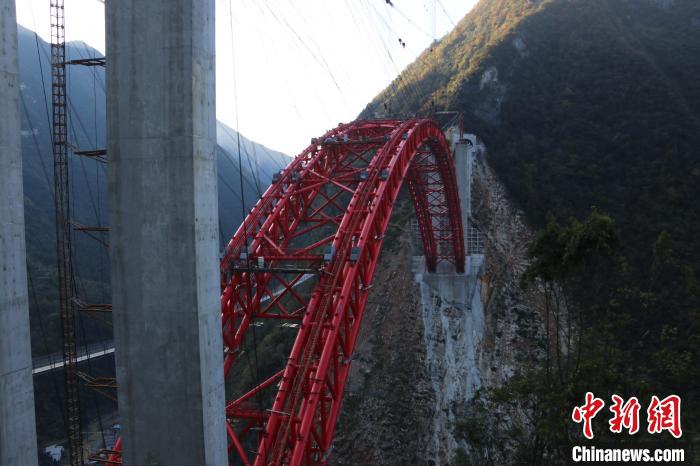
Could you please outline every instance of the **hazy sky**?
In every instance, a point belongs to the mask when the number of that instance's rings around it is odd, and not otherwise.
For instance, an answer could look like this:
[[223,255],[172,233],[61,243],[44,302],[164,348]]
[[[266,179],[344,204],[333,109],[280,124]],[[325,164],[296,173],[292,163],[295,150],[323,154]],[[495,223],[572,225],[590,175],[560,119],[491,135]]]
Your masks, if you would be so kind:
[[[381,0],[216,0],[217,117],[249,138],[290,155],[296,155],[314,138],[343,121],[352,120],[394,77],[435,39],[444,36],[472,7],[477,0],[392,0],[394,7]],[[104,52],[104,5],[97,0],[66,0],[66,40],[81,40]],[[17,15],[19,24],[38,32],[47,42],[50,37],[49,0],[17,0]]]

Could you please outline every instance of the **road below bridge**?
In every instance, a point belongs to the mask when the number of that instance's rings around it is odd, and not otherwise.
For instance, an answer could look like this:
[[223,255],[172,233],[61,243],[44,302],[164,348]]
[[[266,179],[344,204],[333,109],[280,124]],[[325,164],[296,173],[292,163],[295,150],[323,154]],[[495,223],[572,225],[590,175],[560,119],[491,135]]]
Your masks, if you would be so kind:
[[[110,339],[109,341],[97,342],[78,348],[78,355],[77,362],[80,363],[92,359],[104,357],[114,353],[114,343]],[[63,368],[63,354],[59,352],[33,358],[33,375],[37,375],[55,370]]]

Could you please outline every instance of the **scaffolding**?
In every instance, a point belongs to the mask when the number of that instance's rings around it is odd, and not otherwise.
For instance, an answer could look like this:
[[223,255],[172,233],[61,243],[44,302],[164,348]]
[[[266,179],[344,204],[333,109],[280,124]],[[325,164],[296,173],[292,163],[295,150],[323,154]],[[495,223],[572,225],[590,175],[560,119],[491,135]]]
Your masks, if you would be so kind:
[[77,369],[76,320],[74,303],[69,191],[67,98],[66,77],[64,0],[51,0],[50,6],[51,16],[51,65],[52,87],[52,142],[54,162],[54,190],[57,255],[57,267],[59,291],[59,303],[62,334],[62,345],[65,399],[64,406],[70,461],[70,465],[83,465],[80,395],[80,385]]
[[484,239],[482,234],[479,230],[474,219],[470,217],[468,223],[466,230],[466,238],[467,254],[470,255],[480,254],[484,254]]

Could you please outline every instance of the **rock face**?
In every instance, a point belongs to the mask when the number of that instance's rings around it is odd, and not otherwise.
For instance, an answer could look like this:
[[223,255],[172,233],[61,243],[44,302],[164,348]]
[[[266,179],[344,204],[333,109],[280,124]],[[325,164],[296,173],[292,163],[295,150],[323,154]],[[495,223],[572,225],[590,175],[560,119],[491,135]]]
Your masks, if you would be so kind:
[[[352,365],[329,463],[340,465],[388,465],[427,464],[429,459],[425,450],[431,430],[435,395],[427,373],[426,351],[423,334],[423,322],[421,318],[420,290],[412,277],[409,250],[409,233],[407,228],[400,236],[398,244],[385,244],[381,260],[374,279],[374,292],[369,299]],[[413,208],[406,203],[405,207]]]
[[475,106],[474,113],[480,118],[493,124],[498,124],[501,112],[501,108],[503,103],[507,97],[507,85],[499,80],[499,72],[497,67],[493,66],[488,68],[482,73],[479,85],[479,90],[480,102]]
[[[517,406],[500,406],[489,399],[489,390],[500,386],[529,361],[541,356],[542,323],[535,298],[518,286],[526,264],[526,247],[531,235],[518,210],[512,207],[503,187],[480,156],[475,165],[474,214],[485,237],[486,267],[480,282],[444,284],[428,277],[413,276],[408,222],[401,226],[400,241],[389,250],[385,247],[374,282],[374,294],[370,297],[353,363],[330,460],[333,465],[445,465],[457,463],[466,458],[473,464],[508,464],[515,447],[515,438],[508,434],[514,429],[527,430],[523,411]],[[477,422],[479,430],[458,428],[466,418]],[[406,201],[397,210],[413,209]]]
[[467,404],[481,386],[481,380],[478,356],[484,333],[484,312],[480,297],[479,279],[476,274],[424,274],[416,277],[421,286],[422,312],[424,328],[424,339],[427,350],[428,371],[435,397],[434,413],[432,420],[432,436],[425,449],[437,464],[451,464],[458,449],[466,447],[466,442],[458,440],[454,433],[454,427],[467,408]]
[[524,290],[520,285],[523,274],[528,264],[527,247],[532,235],[524,220],[524,213],[512,205],[503,186],[498,180],[484,158],[478,158],[475,164],[473,195],[474,216],[485,238],[486,267],[481,282],[481,299],[484,309],[484,332],[478,348],[478,370],[482,386],[463,408],[459,437],[463,440],[461,456],[468,458],[467,464],[513,464],[517,442],[529,434],[529,424],[522,406],[498,403],[492,399],[491,390],[500,388],[511,377],[535,360],[543,357],[544,324],[539,311],[541,307],[536,293]]
[[474,215],[485,237],[486,270],[482,279],[481,296],[485,311],[485,333],[479,359],[483,383],[487,387],[498,387],[532,357],[540,354],[537,343],[542,337],[543,324],[539,318],[537,297],[523,290],[520,285],[523,274],[528,264],[527,246],[533,236],[524,220],[524,214],[509,202],[505,189],[482,157],[475,165],[474,197],[476,206]]

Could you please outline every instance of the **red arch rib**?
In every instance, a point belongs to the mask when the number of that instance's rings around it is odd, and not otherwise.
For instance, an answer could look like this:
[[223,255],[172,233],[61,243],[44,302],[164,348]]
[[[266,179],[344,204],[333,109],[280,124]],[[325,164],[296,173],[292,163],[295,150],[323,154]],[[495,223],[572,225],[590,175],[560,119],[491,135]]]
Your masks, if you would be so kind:
[[[252,322],[264,319],[280,319],[301,324],[284,369],[262,376],[266,378],[243,392],[227,406],[229,448],[243,464],[324,464],[330,448],[352,355],[388,222],[401,186],[407,180],[422,233],[427,266],[433,272],[441,260],[453,263],[457,271],[464,272],[464,244],[454,165],[445,137],[439,127],[429,119],[358,121],[337,127],[313,142],[281,174],[255,206],[229,244],[222,262],[222,322],[226,347],[225,374],[234,379],[232,369],[241,354]],[[317,270],[319,274],[308,299],[295,288]],[[263,409],[261,399],[276,390],[271,409]],[[333,251],[324,260],[323,252]],[[248,454],[252,447],[258,453]]]
[[[341,125],[315,140],[280,173],[253,208],[227,246],[221,265],[221,300],[226,379],[236,396],[226,407],[229,453],[235,464],[326,464],[364,310],[391,213],[403,182],[407,181],[421,231],[427,268],[434,272],[441,261],[452,263],[458,272],[464,272],[465,253],[459,200],[453,161],[443,133],[434,122],[422,118],[405,121],[391,120],[357,121]],[[248,370],[256,372],[252,386],[241,387],[244,376],[233,368],[247,368],[238,357],[245,353],[250,332],[255,345],[255,325],[266,318],[278,322],[292,322],[299,327],[289,358],[280,370],[260,369],[248,361]],[[112,465],[120,462],[121,438],[109,458]],[[275,395],[271,410],[263,407],[271,391]],[[310,283],[310,297],[298,290]]]

